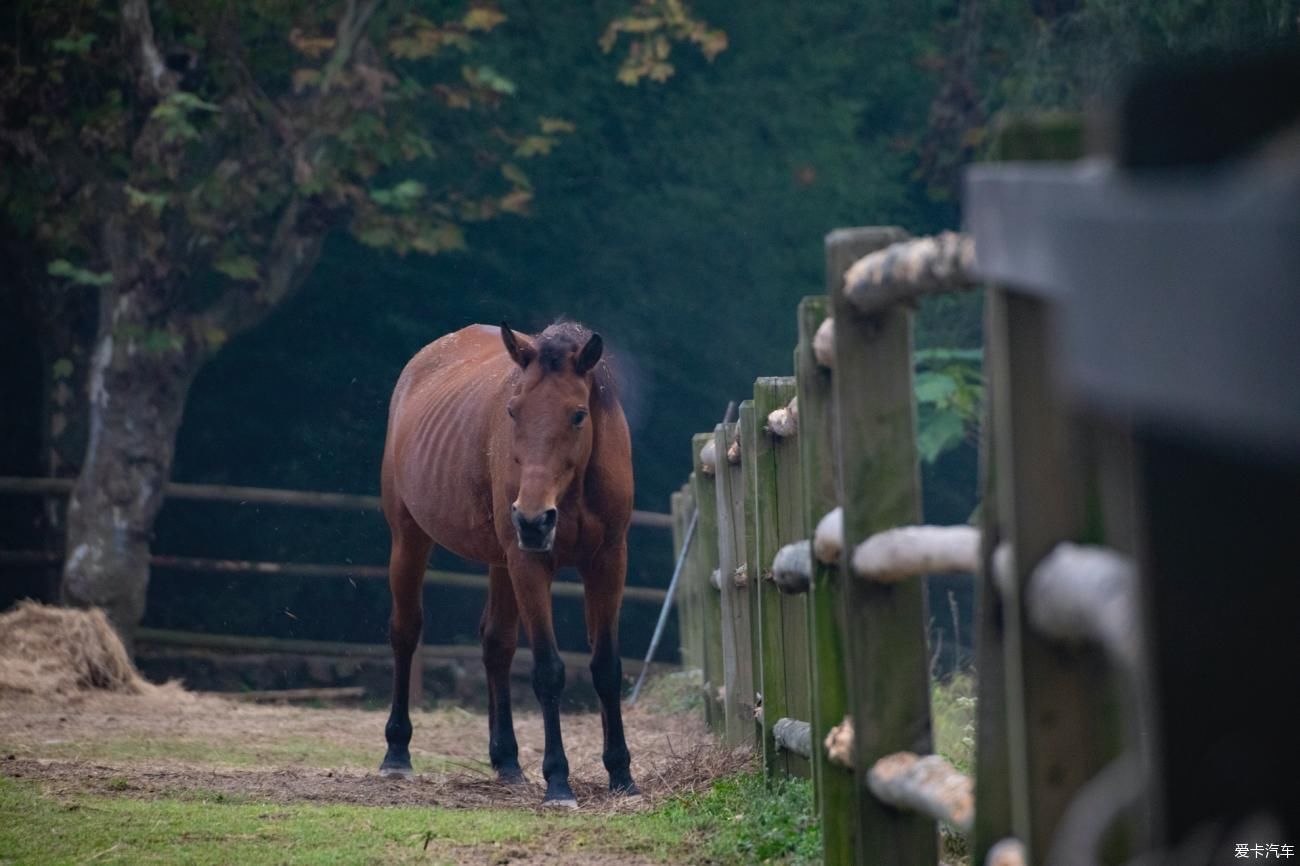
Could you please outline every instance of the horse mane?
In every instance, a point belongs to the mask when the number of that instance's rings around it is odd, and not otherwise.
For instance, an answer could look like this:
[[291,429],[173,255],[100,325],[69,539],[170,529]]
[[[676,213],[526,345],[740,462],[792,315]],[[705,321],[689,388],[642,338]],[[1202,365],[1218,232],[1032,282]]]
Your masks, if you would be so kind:
[[[560,319],[550,325],[534,338],[534,346],[538,353],[537,362],[545,372],[559,372],[565,370],[570,357],[587,343],[593,332],[587,327],[576,321]],[[613,365],[609,361],[609,349],[606,343],[606,348],[594,371],[594,381],[597,387],[593,389],[593,400],[614,403],[618,402],[618,382]]]

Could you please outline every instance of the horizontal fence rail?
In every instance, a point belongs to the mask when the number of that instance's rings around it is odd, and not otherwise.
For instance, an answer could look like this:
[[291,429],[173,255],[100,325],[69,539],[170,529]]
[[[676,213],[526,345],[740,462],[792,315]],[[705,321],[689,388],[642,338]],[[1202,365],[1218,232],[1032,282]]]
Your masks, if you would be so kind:
[[[224,502],[338,509],[381,510],[381,497],[372,495],[290,490],[240,486],[168,482],[164,487],[166,497],[180,500]],[[43,495],[65,495],[70,493],[75,483],[74,479],[0,476],[0,493]],[[668,529],[672,527],[672,518],[669,514],[635,509],[632,514],[632,525]]]
[[[388,579],[388,568],[383,566],[252,561],[189,557],[156,554],[149,557],[150,566],[161,568],[204,573],[249,574],[339,578]],[[487,591],[488,575],[427,569],[424,578],[425,584]],[[64,559],[56,552],[0,550],[0,564],[57,564]],[[625,587],[623,599],[662,604],[667,594],[665,590],[649,587]],[[556,579],[552,585],[552,592],[554,596],[582,599],[584,586],[578,581]]]

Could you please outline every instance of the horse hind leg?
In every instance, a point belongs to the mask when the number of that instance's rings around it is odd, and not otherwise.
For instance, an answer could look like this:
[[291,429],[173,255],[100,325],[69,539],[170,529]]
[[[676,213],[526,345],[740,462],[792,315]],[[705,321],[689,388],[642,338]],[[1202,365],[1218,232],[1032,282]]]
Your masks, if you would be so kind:
[[489,591],[480,626],[482,653],[488,688],[489,758],[500,781],[510,784],[526,781],[518,760],[518,747],[513,726],[510,684],[511,668],[518,644],[519,612],[508,570],[505,566],[491,566],[489,570]]
[[418,647],[423,628],[422,597],[423,579],[432,547],[432,540],[419,529],[404,508],[393,526],[389,573],[392,607],[390,619],[390,639],[394,660],[394,677],[392,706],[385,730],[387,750],[379,772],[384,777],[410,778],[413,774],[409,750],[412,731],[409,710],[412,658]]

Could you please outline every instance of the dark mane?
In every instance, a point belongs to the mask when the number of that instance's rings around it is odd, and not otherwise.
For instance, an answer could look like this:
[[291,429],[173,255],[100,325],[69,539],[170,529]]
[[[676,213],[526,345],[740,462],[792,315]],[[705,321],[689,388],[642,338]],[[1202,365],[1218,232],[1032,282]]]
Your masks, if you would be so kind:
[[[565,370],[571,356],[585,345],[592,335],[592,331],[580,323],[568,320],[558,320],[534,338],[534,345],[538,353],[537,363],[547,372],[559,372]],[[612,365],[609,361],[610,351],[607,343],[604,354],[595,369],[594,374],[597,387],[594,391],[595,399],[608,399],[617,400],[617,379]]]

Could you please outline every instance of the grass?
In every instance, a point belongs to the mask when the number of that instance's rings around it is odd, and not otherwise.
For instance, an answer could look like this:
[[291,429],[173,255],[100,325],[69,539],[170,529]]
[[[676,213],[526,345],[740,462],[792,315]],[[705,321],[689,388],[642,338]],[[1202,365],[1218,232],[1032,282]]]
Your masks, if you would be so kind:
[[946,758],[956,769],[971,776],[974,771],[976,706],[976,684],[973,675],[966,673],[959,673],[932,685],[931,709],[936,752]]
[[[22,756],[75,760],[131,762],[163,760],[242,767],[272,766],[291,767],[328,767],[366,769],[377,763],[380,752],[373,748],[350,747],[311,737],[206,738],[162,737],[134,734],[93,740],[83,739],[66,742],[46,742],[37,749],[27,746],[0,743],[7,752]],[[417,771],[426,772],[445,768],[447,764],[436,757],[416,754]]]
[[258,866],[291,862],[309,865],[479,862],[498,853],[508,860],[531,852],[562,863],[566,855],[597,853],[613,857],[621,854],[668,862],[709,862],[723,866],[763,862],[793,864],[814,863],[820,848],[809,783],[795,780],[768,789],[760,773],[748,772],[721,780],[704,793],[673,799],[652,811],[625,815],[541,814],[527,811],[418,808],[378,808],[365,806],[261,803],[216,796],[153,800],[83,795],[59,797],[46,794],[39,783],[0,778],[0,864],[57,864],[91,861],[106,864],[230,864]]
[[692,713],[702,710],[704,700],[703,677],[702,671],[696,667],[659,676],[647,681],[639,698],[639,703],[654,713],[663,714]]
[[[948,760],[955,768],[973,777],[974,768],[977,682],[971,673],[957,673],[944,680],[932,684],[931,706],[936,752]],[[969,851],[966,839],[941,824],[941,860],[956,864],[969,863]]]

